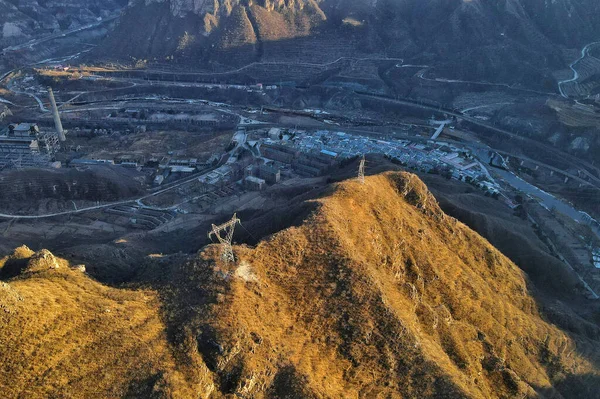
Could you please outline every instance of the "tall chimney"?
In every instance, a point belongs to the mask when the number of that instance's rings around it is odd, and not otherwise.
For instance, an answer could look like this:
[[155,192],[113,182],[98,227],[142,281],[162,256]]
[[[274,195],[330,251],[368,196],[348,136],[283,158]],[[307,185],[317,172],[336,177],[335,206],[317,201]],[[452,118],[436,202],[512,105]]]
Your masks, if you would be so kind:
[[53,92],[52,88],[48,86],[48,91],[51,104],[54,121],[56,130],[60,141],[64,142],[66,139],[62,124],[60,118],[58,109]]

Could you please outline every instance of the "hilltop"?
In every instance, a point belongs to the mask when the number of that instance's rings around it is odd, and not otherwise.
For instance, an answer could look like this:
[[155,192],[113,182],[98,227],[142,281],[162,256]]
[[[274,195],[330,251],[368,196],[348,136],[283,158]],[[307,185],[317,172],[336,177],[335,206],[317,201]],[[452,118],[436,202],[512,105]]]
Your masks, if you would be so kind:
[[315,209],[300,225],[283,230],[261,241],[256,247],[235,246],[236,263],[223,263],[219,247],[210,245],[194,256],[153,256],[139,265],[137,277],[127,287],[109,288],[87,277],[80,267],[75,267],[45,251],[34,253],[23,247],[0,262],[0,322],[5,326],[0,332],[0,388],[12,398],[25,391],[28,397],[64,396],[219,397],[275,398],[350,397],[595,397],[600,379],[600,327],[575,315],[567,306],[559,307],[561,323],[551,324],[544,314],[545,304],[526,275],[491,244],[457,220],[444,214],[427,188],[414,174],[390,172],[366,178],[364,185],[355,180],[340,182],[319,199],[309,201]]
[[147,398],[148,381],[157,381],[165,370],[176,370],[158,309],[159,305],[156,293],[148,290],[129,290],[106,287],[90,279],[85,273],[85,265],[73,265],[45,250],[35,253],[26,247],[20,247],[10,256],[0,260],[0,288],[0,351],[1,367],[0,388],[4,398],[23,397],[123,397],[129,395]]

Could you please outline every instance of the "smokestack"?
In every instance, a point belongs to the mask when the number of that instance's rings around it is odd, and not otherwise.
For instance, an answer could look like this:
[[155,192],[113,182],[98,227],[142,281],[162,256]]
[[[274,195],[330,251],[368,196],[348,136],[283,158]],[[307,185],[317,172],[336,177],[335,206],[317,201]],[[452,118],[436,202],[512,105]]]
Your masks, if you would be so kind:
[[52,108],[53,117],[54,119],[56,131],[57,131],[59,139],[63,142],[66,140],[65,133],[62,126],[58,109],[53,92],[52,88],[48,86],[48,91],[51,104]]

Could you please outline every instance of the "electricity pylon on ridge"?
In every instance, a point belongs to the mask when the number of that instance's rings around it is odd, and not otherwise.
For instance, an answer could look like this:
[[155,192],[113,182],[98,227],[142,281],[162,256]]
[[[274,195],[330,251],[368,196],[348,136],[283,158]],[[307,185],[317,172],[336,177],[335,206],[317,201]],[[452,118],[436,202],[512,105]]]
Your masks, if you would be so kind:
[[358,178],[359,182],[363,184],[364,184],[365,180],[365,156],[363,155],[359,165]]
[[[208,234],[209,240],[213,234],[217,238],[221,245],[222,251],[222,259],[226,262],[234,262],[235,260],[232,247],[232,240],[236,223],[241,223],[234,212],[234,214],[231,220],[225,223],[218,226],[212,224],[212,230]],[[225,237],[221,237],[221,232],[225,232]]]

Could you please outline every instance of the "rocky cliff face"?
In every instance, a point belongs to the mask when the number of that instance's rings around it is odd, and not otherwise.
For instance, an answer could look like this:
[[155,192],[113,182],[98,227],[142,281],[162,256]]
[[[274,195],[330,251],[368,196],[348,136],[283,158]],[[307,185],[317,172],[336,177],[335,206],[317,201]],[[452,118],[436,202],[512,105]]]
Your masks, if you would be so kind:
[[[188,13],[192,13],[201,17],[205,17],[208,13],[214,17],[221,16],[227,16],[231,14],[233,9],[240,6],[247,6],[258,5],[270,11],[299,10],[303,9],[306,5],[312,2],[312,0],[260,0],[256,1],[232,0],[142,0],[146,6],[156,3],[167,3],[173,16],[180,17],[185,17]],[[142,1],[131,0],[130,7]]]
[[326,21],[326,17],[315,0],[267,0],[251,1],[229,0],[141,0],[131,2],[118,26],[98,52],[117,58],[155,59],[159,60],[175,57],[187,59],[187,62],[201,62],[218,55],[220,50],[239,48],[240,59],[230,60],[233,64],[262,56],[262,43],[312,35]]
[[[435,0],[256,0],[132,0],[119,26],[99,52],[119,58],[162,59],[173,56],[196,63],[209,60],[225,48],[242,48],[255,60],[265,56],[265,43],[276,43],[300,37],[311,37],[320,56],[330,53],[334,60],[340,53],[329,51],[344,41],[352,43],[345,55],[350,56],[353,48],[435,65],[444,76],[493,80],[541,81],[551,79],[551,71],[564,68],[573,60],[561,48],[578,51],[586,44],[596,39],[600,21],[595,17],[600,10],[600,4],[594,1],[495,0],[491,1]],[[293,52],[296,42],[290,41],[289,46],[266,55],[277,59],[277,51]],[[244,63],[248,57],[237,60],[229,55],[228,63]],[[299,57],[314,58],[314,54],[304,51]]]

